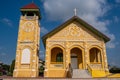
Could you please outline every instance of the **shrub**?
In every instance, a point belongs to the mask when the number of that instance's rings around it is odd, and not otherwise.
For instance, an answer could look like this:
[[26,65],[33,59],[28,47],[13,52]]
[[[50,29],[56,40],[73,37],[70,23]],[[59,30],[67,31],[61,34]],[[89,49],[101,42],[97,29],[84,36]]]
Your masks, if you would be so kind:
[[0,76],[4,75],[2,74],[4,73],[0,72]]

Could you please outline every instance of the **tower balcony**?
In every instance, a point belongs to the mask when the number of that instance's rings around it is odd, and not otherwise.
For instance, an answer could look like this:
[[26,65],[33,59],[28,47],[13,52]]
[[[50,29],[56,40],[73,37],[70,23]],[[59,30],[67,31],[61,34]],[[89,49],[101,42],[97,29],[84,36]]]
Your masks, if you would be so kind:
[[38,20],[39,19],[38,16],[21,16],[21,19],[24,20]]

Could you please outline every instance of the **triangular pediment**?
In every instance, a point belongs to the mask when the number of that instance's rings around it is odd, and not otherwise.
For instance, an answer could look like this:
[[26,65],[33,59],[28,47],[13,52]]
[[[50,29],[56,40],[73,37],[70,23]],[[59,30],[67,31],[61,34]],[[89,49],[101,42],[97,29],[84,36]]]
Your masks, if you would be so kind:
[[75,21],[67,25],[62,29],[57,32],[48,39],[51,40],[77,40],[81,41],[86,40],[87,41],[88,40],[92,40],[97,41],[102,39],[100,38],[89,30],[87,29],[83,26],[78,23],[78,22]]
[[86,23],[86,22],[79,18],[75,16],[73,17],[58,27],[44,36],[42,37],[45,44],[46,39],[48,38],[52,40],[102,40],[106,42],[110,40],[110,39],[99,31],[94,28],[90,25]]

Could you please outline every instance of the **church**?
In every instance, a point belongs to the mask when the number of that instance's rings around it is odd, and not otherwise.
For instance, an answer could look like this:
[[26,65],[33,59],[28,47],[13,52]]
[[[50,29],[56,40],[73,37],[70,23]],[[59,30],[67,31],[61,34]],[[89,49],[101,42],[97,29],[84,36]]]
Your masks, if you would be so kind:
[[[98,30],[86,22],[76,15],[74,15],[69,19],[62,24],[45,35],[42,38],[45,49],[45,64],[44,77],[62,77],[67,78],[65,77],[75,78],[79,78],[78,76],[82,75],[82,72],[87,73],[91,75],[91,77],[105,77],[108,73],[109,72],[108,67],[106,51],[106,42],[110,41],[110,38],[109,38]],[[13,76],[16,77],[38,77],[38,64],[39,50],[40,30],[40,26],[39,21],[41,18],[40,12],[38,7],[33,3],[31,3],[21,8],[22,16],[21,14],[19,29],[18,36],[18,40],[16,54],[16,59],[14,72]]]

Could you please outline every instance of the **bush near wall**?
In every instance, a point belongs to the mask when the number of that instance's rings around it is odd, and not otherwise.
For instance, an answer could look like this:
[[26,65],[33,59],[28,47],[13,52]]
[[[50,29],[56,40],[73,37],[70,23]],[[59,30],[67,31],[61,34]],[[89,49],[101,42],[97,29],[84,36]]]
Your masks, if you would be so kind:
[[120,73],[120,68],[119,68],[115,66],[114,66],[109,70],[111,74],[112,73]]

